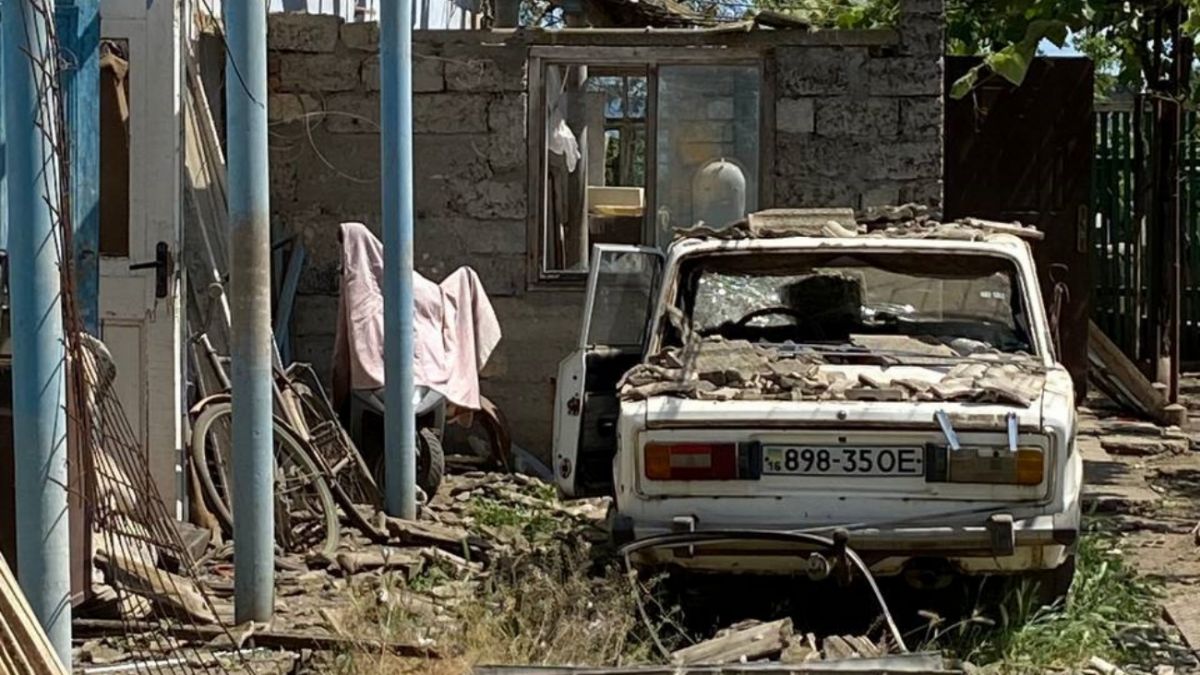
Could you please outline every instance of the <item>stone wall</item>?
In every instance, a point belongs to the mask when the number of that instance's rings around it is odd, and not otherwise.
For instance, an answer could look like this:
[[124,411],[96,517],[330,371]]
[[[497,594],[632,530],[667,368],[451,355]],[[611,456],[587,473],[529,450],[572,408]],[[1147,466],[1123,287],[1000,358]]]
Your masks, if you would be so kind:
[[[495,305],[505,336],[484,377],[484,391],[508,416],[517,443],[546,457],[549,453],[556,367],[576,341],[582,302],[581,290],[530,287],[527,242],[531,223],[526,132],[526,61],[532,43],[604,45],[608,37],[595,31],[556,36],[470,31],[418,31],[414,37],[415,266],[426,277],[438,281],[459,266],[469,265],[479,273]],[[859,205],[912,200],[941,201],[941,0],[907,0],[899,31],[801,33],[785,31],[734,34],[720,38],[760,52],[769,75],[762,88],[763,106],[774,106],[774,124],[762,135],[763,152],[773,159],[774,206]],[[269,26],[272,216],[277,235],[299,234],[310,254],[296,301],[293,342],[298,360],[312,361],[323,374],[328,372],[336,315],[339,250],[336,238],[338,222],[357,220],[380,232],[379,58],[377,26],[368,23],[342,24],[334,17],[273,14]],[[687,46],[713,37],[650,34],[614,36],[622,45]]]
[[776,49],[776,82],[775,205],[792,207],[844,205],[859,207],[904,202],[941,203],[943,152],[943,4],[941,0],[902,0],[897,44],[878,45],[788,46]]

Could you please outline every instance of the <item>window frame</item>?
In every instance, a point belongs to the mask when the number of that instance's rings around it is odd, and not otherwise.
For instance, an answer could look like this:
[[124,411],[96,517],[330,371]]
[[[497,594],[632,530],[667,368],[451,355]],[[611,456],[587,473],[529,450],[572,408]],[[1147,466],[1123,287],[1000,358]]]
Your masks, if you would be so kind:
[[744,48],[535,46],[530,48],[527,66],[528,70],[526,131],[528,167],[527,251],[528,287],[532,290],[542,289],[585,288],[590,270],[551,270],[546,267],[547,256],[545,231],[546,111],[545,73],[550,66],[588,66],[604,69],[644,68],[647,80],[645,193],[646,209],[642,224],[641,245],[654,246],[658,167],[658,87],[660,67],[681,65],[734,66],[754,66],[758,69],[759,91],[758,209],[767,208],[773,203],[774,95],[771,61],[768,51]]

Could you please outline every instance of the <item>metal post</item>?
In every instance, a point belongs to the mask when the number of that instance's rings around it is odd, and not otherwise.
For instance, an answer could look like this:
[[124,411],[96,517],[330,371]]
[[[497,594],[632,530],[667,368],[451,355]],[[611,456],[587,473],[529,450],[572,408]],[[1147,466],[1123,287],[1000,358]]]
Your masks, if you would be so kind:
[[266,5],[260,0],[230,0],[224,5],[227,42],[228,194],[230,235],[232,403],[233,445],[233,497],[235,564],[235,621],[269,621],[273,615],[274,553],[273,417],[268,147],[267,124]]
[[59,204],[57,158],[54,127],[56,107],[46,79],[54,74],[44,66],[50,59],[47,19],[54,11],[39,5],[49,0],[5,0],[3,26],[4,84],[8,202],[11,320],[13,350],[13,405],[18,575],[23,590],[63,664],[71,663],[70,548],[68,507],[64,332],[60,296],[59,243],[50,206]]
[[411,48],[412,0],[382,1],[380,8],[381,57],[382,181],[384,264],[385,387],[386,413],[385,417],[386,507],[390,515],[406,519],[416,519],[416,440],[413,374],[413,225]]

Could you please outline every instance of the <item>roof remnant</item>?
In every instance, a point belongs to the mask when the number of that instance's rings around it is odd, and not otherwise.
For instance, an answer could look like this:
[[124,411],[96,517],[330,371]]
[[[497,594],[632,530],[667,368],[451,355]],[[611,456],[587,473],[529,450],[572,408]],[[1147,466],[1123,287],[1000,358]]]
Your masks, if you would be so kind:
[[[685,28],[714,25],[716,21],[712,18],[696,12],[676,0],[600,0],[584,4],[587,19],[594,27],[613,28],[637,28],[644,27],[667,28]],[[563,0],[554,0],[554,4],[561,5]]]
[[907,204],[899,206],[872,207],[856,214],[850,209],[825,208],[819,209],[772,209],[756,212],[726,227],[716,228],[702,223],[693,228],[677,230],[675,238],[758,239],[793,237],[828,237],[833,238],[864,237],[943,239],[971,241],[984,239],[989,234],[1011,234],[1025,239],[1040,240],[1044,234],[1030,226],[971,218],[942,223],[940,214],[923,205]]

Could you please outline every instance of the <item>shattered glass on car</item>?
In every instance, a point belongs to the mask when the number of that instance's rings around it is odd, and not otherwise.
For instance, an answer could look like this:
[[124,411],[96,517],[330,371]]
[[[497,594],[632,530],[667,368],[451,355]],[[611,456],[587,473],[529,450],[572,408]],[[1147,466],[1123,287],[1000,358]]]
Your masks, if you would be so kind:
[[764,252],[747,255],[713,254],[692,262],[685,270],[679,299],[690,322],[691,332],[698,336],[748,340],[753,343],[810,345],[820,349],[852,347],[868,351],[914,352],[923,355],[961,356],[993,350],[1005,353],[1032,352],[1025,328],[1021,294],[1011,262],[998,257],[901,251],[847,254]]

